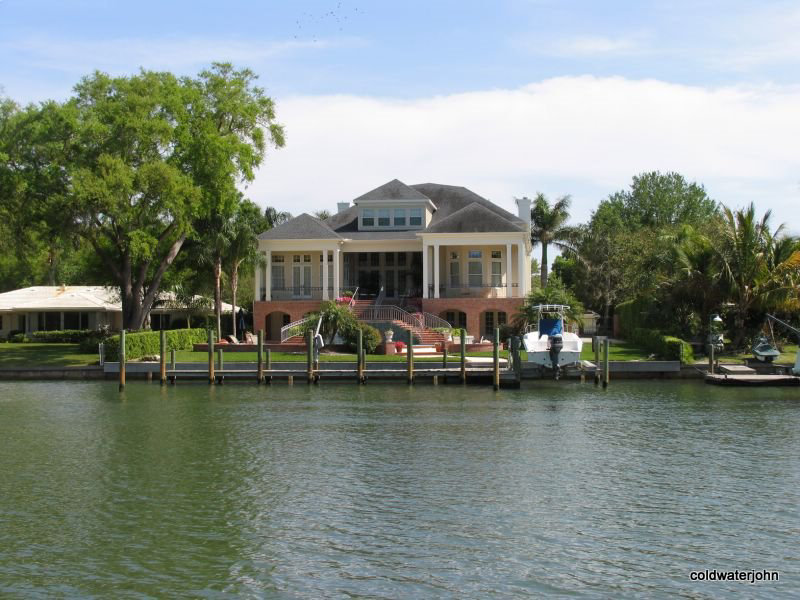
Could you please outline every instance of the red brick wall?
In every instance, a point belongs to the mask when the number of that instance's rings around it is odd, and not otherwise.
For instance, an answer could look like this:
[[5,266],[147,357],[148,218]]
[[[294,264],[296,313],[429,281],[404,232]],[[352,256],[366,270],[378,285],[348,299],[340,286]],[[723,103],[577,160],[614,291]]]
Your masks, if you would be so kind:
[[301,319],[306,313],[319,310],[321,304],[321,300],[285,300],[281,301],[258,301],[254,302],[253,317],[254,327],[257,332],[260,329],[264,330],[267,337],[267,328],[265,320],[266,316],[276,311],[288,314],[291,322]]
[[467,319],[467,334],[479,338],[481,330],[481,314],[486,311],[502,311],[506,312],[509,323],[525,300],[521,298],[445,298],[431,299],[422,299],[423,311],[438,315],[449,310],[465,312]]

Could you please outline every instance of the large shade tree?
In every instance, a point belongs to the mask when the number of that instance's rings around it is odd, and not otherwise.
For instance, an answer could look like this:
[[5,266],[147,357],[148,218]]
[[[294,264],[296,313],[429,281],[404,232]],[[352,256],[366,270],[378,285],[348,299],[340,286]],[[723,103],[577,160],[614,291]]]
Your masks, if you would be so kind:
[[[85,240],[105,267],[108,283],[120,288],[124,328],[139,329],[144,325],[166,274],[188,239],[198,236],[208,222],[218,223],[229,217],[240,196],[235,186],[252,180],[268,143],[283,145],[283,129],[275,120],[273,101],[253,84],[255,77],[249,70],[237,71],[227,64],[216,64],[196,78],[176,78],[173,74],[145,71],[130,77],[114,77],[97,72],[81,80],[69,101],[28,108],[22,117],[14,117],[16,136],[3,133],[3,154],[12,139],[15,162],[5,161],[0,177],[14,181],[13,203],[4,201],[5,213],[13,213],[33,224],[46,218],[54,237],[73,234]],[[15,113],[13,107],[4,104],[3,115]]]

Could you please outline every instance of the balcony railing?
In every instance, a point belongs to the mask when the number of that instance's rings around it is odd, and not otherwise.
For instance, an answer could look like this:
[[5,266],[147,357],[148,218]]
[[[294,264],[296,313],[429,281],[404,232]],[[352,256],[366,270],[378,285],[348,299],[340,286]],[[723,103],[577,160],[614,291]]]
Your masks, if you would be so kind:
[[[450,285],[440,285],[439,290],[440,297],[445,298],[499,298],[518,297],[518,291],[519,285],[513,282],[511,294],[509,297],[507,286],[504,284],[499,286],[489,283],[480,284],[456,286]],[[429,297],[434,297],[434,286],[429,284]]]
[[[323,287],[319,286],[293,286],[291,287],[273,287],[271,290],[271,300],[321,300],[323,296]],[[333,286],[328,286],[328,297],[333,299]]]

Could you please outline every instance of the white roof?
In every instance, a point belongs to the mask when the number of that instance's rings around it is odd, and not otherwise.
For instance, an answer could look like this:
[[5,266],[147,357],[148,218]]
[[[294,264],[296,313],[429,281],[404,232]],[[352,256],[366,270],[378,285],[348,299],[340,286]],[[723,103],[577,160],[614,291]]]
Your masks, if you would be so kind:
[[[23,311],[94,311],[121,312],[121,304],[119,293],[116,288],[100,286],[35,286],[2,293],[0,293],[0,312]],[[178,306],[168,308],[160,306],[153,309],[157,312],[168,312],[179,310]],[[159,295],[162,300],[174,300],[174,295],[170,292],[165,292]],[[232,307],[229,303],[222,303],[222,312],[230,312]],[[209,300],[208,305],[209,310],[213,310],[213,305]]]
[[101,286],[35,286],[20,289],[0,294],[0,311],[73,310],[114,311],[121,311],[119,295],[114,289]]

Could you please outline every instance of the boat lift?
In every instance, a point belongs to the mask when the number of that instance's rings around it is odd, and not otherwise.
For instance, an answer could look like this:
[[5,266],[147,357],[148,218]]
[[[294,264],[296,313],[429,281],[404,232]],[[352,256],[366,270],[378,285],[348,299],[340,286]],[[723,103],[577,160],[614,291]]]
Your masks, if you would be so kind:
[[[800,329],[797,328],[774,316],[770,314],[766,314],[767,318],[772,322],[774,322],[782,326],[791,332],[796,336],[798,345],[800,347]],[[793,369],[793,375],[800,375],[800,348],[797,352],[795,363]]]

